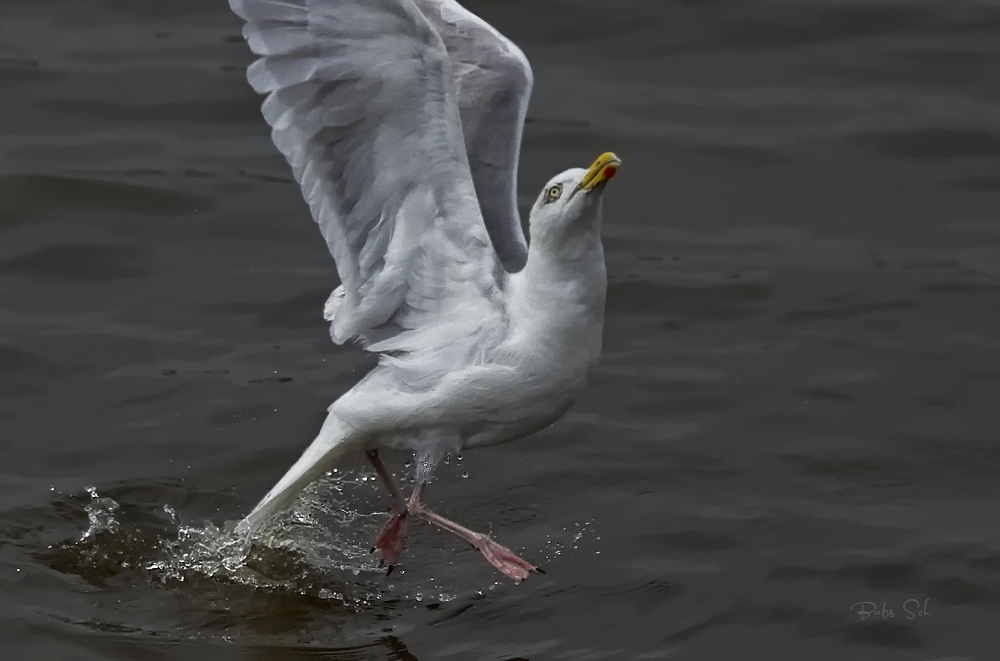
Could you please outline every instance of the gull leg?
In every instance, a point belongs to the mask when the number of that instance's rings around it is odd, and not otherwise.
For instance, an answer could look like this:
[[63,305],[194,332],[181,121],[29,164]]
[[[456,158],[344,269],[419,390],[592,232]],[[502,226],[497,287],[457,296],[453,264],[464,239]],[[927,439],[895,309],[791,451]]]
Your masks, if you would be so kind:
[[408,508],[411,513],[465,540],[482,553],[486,560],[502,573],[518,583],[527,578],[532,573],[544,573],[541,569],[520,558],[507,548],[496,543],[487,535],[470,530],[428,509],[420,500],[425,482],[418,482],[409,501]]
[[403,548],[408,531],[408,512],[406,502],[401,492],[379,457],[377,449],[366,451],[366,456],[389,491],[392,497],[391,516],[377,536],[373,543],[372,552],[378,549],[381,554],[380,566],[384,564],[388,567],[386,574],[390,574]]

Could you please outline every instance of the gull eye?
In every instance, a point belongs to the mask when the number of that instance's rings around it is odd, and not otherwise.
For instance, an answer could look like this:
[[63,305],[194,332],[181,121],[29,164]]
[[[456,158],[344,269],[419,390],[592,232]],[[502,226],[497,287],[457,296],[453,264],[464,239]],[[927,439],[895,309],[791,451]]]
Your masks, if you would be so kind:
[[559,199],[563,191],[563,187],[560,183],[552,186],[547,189],[545,194],[546,202],[553,202]]

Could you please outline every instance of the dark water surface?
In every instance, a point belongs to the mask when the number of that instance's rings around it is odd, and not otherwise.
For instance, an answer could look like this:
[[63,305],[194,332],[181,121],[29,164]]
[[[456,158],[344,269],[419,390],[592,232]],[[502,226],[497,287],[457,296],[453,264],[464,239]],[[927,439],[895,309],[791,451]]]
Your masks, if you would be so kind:
[[[246,513],[312,439],[327,404],[353,384],[372,359],[330,343],[320,309],[336,280],[332,261],[269,134],[243,73],[251,57],[224,0],[6,0],[0,7],[0,653],[3,659],[549,659],[986,660],[1000,658],[1000,389],[1000,6],[995,2],[648,0],[494,0],[468,3],[525,49],[537,74],[520,175],[525,205],[551,175],[613,149],[625,162],[605,199],[610,286],[604,360],[590,388],[564,421],[526,441],[472,453],[444,468],[428,495],[437,508],[544,564],[549,573],[514,587],[455,538],[418,525],[397,574],[384,578],[365,551],[388,503],[359,459],[313,490],[267,544],[241,549],[219,528]],[[871,602],[885,613],[862,618],[857,602]]]

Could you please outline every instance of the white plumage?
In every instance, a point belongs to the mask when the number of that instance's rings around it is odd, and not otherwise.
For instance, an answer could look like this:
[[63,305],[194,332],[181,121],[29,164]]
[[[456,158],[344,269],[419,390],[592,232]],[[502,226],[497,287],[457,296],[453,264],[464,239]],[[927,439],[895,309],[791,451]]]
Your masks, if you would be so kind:
[[[276,146],[286,157],[335,260],[341,281],[323,310],[337,344],[355,338],[368,350],[380,354],[379,366],[331,406],[327,420],[313,444],[240,525],[252,531],[347,452],[365,449],[394,496],[394,515],[376,543],[390,568],[402,547],[408,514],[416,514],[467,539],[503,572],[518,581],[534,568],[493,542],[431,513],[419,499],[434,464],[449,451],[520,438],[556,421],[567,409],[599,357],[606,283],[600,233],[602,188],[620,163],[612,153],[602,155],[588,170],[572,169],[550,180],[528,217],[532,242],[528,249],[516,206],[517,160],[533,76],[526,58],[512,42],[452,0],[229,0],[234,12],[245,20],[244,36],[258,59],[247,69],[253,89],[268,96],[261,107]],[[379,446],[410,448],[418,454],[418,488],[407,505],[377,458]]]

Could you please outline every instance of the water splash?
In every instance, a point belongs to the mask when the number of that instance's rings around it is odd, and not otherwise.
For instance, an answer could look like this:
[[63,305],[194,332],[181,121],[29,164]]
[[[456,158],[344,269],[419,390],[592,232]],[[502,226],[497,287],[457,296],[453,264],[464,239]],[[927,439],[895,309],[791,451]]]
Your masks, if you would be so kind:
[[[119,487],[110,498],[91,486],[79,506],[86,515],[86,528],[65,541],[50,547],[49,564],[60,571],[76,574],[97,585],[124,581],[132,584],[141,576],[155,584],[207,594],[223,590],[260,589],[342,603],[350,609],[382,608],[387,601],[449,602],[470,591],[485,589],[484,578],[494,584],[488,590],[506,584],[501,577],[492,575],[480,560],[448,536],[415,527],[412,551],[389,579],[377,565],[377,557],[369,554],[371,540],[385,521],[386,498],[372,486],[373,473],[337,470],[310,486],[291,509],[251,537],[235,531],[236,522],[190,521],[173,507],[149,501],[146,494]],[[597,539],[591,521],[557,524],[551,520],[527,550],[518,550],[544,565],[569,552],[585,551]]]
[[83,542],[94,539],[101,533],[106,532],[114,534],[120,531],[120,524],[116,517],[122,511],[120,506],[114,499],[99,496],[95,486],[87,486],[86,490],[91,498],[90,502],[83,507],[87,514],[89,523],[88,527],[82,534],[79,541]]
[[162,540],[159,557],[145,565],[161,582],[184,581],[196,576],[243,584],[251,587],[285,589],[312,594],[325,599],[346,599],[341,591],[313,587],[318,584],[378,570],[357,532],[372,526],[378,513],[363,511],[343,504],[352,501],[345,494],[366,484],[373,477],[365,473],[333,471],[324,479],[308,487],[292,508],[252,535],[236,530],[238,521],[227,521],[221,528],[209,520],[199,524],[184,523],[172,508],[163,508],[178,530],[175,538]]
[[221,575],[234,578],[245,565],[251,550],[251,538],[246,535],[234,533],[235,523],[231,522],[221,529],[207,520],[202,526],[178,524],[176,539],[164,540],[161,547],[164,557],[146,565],[146,569],[158,574],[161,582],[165,583],[172,579],[184,581],[191,572],[211,578]]
[[155,533],[146,527],[135,525],[128,512],[115,499],[100,495],[95,487],[90,486],[86,489],[89,499],[81,505],[87,519],[86,529],[69,539],[49,543],[39,557],[44,558],[51,567],[65,573],[77,575],[94,585],[105,585],[126,573],[135,571],[155,545]]
[[[595,542],[599,542],[601,538],[596,533],[592,519],[582,522],[575,522],[570,526],[564,527],[558,536],[546,535],[546,546],[548,550],[548,560],[551,561],[563,555],[582,550],[582,541],[587,537],[593,537]],[[599,555],[601,551],[595,550],[595,555]]]

